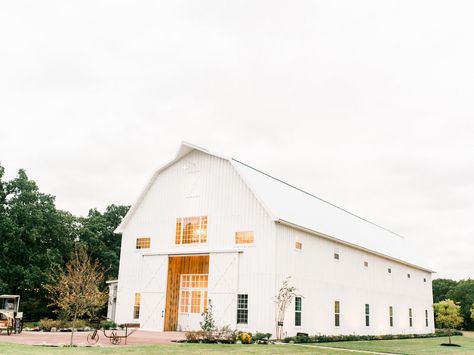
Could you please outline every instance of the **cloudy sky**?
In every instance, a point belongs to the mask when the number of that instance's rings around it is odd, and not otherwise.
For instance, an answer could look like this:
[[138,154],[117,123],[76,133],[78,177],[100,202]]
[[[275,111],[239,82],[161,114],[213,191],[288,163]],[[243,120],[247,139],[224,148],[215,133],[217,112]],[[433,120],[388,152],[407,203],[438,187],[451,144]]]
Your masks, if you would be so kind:
[[474,5],[471,1],[222,1],[0,1],[0,161],[11,179],[20,167],[26,169],[30,177],[38,182],[42,191],[56,195],[58,207],[83,215],[93,206],[102,209],[109,204],[132,204],[152,172],[173,156],[182,139],[223,154],[233,156],[397,232],[411,240],[442,277],[459,278],[474,277],[474,22],[472,16]]

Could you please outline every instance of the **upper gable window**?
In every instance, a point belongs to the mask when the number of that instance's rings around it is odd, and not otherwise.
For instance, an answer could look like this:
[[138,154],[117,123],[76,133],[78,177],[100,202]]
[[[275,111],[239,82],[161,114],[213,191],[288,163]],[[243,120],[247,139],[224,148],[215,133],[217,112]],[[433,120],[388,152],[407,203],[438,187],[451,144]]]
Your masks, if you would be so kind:
[[254,242],[254,235],[253,231],[246,231],[242,232],[236,232],[235,235],[235,244],[253,244]]
[[176,223],[176,238],[175,240],[176,244],[184,244],[203,243],[207,242],[207,216],[200,216],[198,217],[193,217],[177,218]]
[[300,250],[302,250],[302,246],[303,246],[302,242],[300,238],[296,238],[295,241],[295,249]]
[[136,249],[146,249],[150,248],[150,244],[151,238],[147,237],[143,237],[141,238],[137,238],[136,241]]
[[339,249],[335,248],[334,251],[334,260],[340,260],[340,254]]

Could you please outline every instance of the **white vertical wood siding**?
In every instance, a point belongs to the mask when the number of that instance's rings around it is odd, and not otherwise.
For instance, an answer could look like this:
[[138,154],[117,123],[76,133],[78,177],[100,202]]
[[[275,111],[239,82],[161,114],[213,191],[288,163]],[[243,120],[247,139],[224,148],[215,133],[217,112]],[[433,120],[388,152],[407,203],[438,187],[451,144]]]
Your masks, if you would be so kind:
[[[289,336],[301,332],[330,335],[351,334],[391,334],[430,333],[434,331],[432,304],[431,274],[393,261],[298,230],[277,224],[277,281],[279,286],[288,275],[303,297],[302,304],[302,326],[294,327],[294,302],[287,313],[284,329]],[[340,301],[340,326],[336,328],[334,320],[334,301]],[[365,327],[365,304],[370,304],[370,327]],[[389,327],[389,306],[393,306],[394,318],[394,327]],[[295,249],[296,237],[304,244],[301,252]],[[409,308],[413,308],[413,327],[409,327]],[[425,327],[425,310],[429,311],[429,326]],[[340,257],[338,261],[334,259],[335,248],[339,251]],[[368,261],[368,267],[364,267],[364,261]],[[406,277],[409,272],[411,277]],[[392,272],[388,273],[390,267]]]
[[[135,292],[142,292],[142,305],[140,315],[140,321],[146,329],[162,330],[162,323],[154,317],[161,317],[161,312],[152,301],[150,290],[145,289],[141,280],[150,279],[159,262],[152,261],[157,255],[142,257],[143,253],[172,251],[185,253],[194,250],[214,250],[241,249],[241,253],[210,254],[210,278],[209,293],[215,293],[214,310],[220,326],[228,324],[241,329],[268,331],[273,332],[274,312],[273,298],[275,287],[275,225],[247,186],[229,162],[223,159],[197,151],[193,151],[160,173],[143,200],[125,227],[122,235],[117,308],[117,323],[133,322],[133,305]],[[208,216],[207,244],[175,245],[175,231],[176,217]],[[245,293],[249,295],[249,326],[236,326],[236,293]],[[235,245],[235,231],[254,231],[255,243],[247,246]],[[135,250],[136,237],[151,237],[151,248],[144,250]],[[232,282],[232,287],[226,291],[216,281],[232,260],[227,276],[233,281],[226,280],[226,289]],[[156,281],[166,279],[167,267],[160,270],[161,278],[156,275]],[[155,315],[147,315],[150,309],[155,309]],[[223,292],[228,292],[228,297],[222,297]]]

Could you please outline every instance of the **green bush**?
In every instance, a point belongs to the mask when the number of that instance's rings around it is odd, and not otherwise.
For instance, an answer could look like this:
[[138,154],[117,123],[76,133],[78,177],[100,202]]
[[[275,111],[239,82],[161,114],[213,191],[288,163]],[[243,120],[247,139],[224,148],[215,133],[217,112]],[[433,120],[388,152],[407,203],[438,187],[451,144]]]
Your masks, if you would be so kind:
[[50,332],[52,328],[58,328],[59,326],[59,321],[51,319],[45,318],[43,319],[41,319],[39,323],[39,328],[44,331],[49,332]]
[[[327,342],[350,341],[373,340],[383,340],[402,339],[419,338],[442,337],[447,336],[448,334],[447,330],[436,330],[436,333],[416,334],[397,334],[375,335],[341,335],[333,336],[319,335],[311,336],[301,335],[290,337],[283,339],[283,342],[287,343],[291,342],[298,343],[323,343]],[[457,331],[453,331],[451,335],[462,335],[462,332]]]
[[253,335],[252,336],[254,342],[267,341],[271,338],[272,334],[270,333],[262,333],[258,332]]
[[117,328],[117,324],[115,322],[111,321],[104,321],[100,322],[100,329],[108,330],[112,329],[116,329]]

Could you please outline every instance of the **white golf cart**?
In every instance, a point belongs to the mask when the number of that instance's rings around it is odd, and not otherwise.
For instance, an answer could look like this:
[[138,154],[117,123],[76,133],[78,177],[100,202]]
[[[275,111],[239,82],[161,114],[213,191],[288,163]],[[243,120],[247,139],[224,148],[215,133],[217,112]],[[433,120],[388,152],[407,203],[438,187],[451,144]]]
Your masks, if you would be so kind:
[[13,333],[21,333],[23,325],[22,321],[23,313],[18,311],[19,310],[20,296],[18,295],[0,295],[0,333],[4,331],[9,335]]

